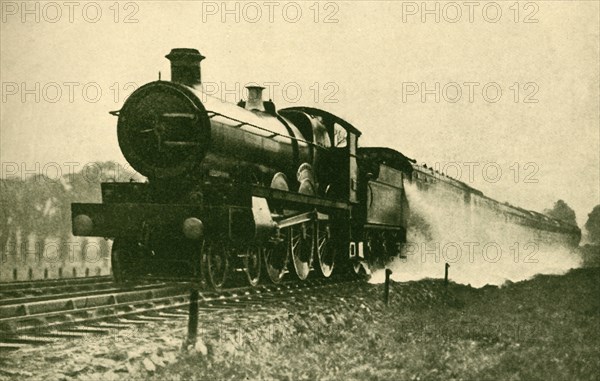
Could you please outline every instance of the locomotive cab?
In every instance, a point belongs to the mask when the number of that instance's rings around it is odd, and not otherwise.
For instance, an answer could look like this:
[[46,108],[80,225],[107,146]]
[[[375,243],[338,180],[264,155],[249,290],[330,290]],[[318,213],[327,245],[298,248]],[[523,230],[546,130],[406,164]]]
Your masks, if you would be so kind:
[[313,142],[313,165],[320,194],[330,198],[343,199],[347,200],[351,203],[357,203],[358,168],[356,155],[358,142],[361,132],[345,120],[323,110],[307,107],[293,107],[280,110],[281,115],[292,121],[300,129],[301,133]]

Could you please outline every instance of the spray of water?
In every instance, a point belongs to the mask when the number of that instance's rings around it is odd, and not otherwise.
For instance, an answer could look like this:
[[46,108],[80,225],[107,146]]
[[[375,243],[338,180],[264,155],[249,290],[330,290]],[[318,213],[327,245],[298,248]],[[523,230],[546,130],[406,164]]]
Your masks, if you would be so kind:
[[[556,237],[531,228],[507,222],[504,216],[484,208],[466,204],[455,195],[435,190],[422,191],[412,184],[406,184],[406,193],[411,213],[406,245],[402,249],[403,257],[395,260],[387,266],[393,271],[392,279],[396,281],[406,281],[427,278],[444,278],[445,263],[450,264],[449,280],[479,288],[487,284],[500,285],[508,281],[514,282],[527,279],[536,274],[560,274],[581,265],[581,259]],[[384,270],[379,270],[374,272],[371,278],[372,283],[384,282]]]

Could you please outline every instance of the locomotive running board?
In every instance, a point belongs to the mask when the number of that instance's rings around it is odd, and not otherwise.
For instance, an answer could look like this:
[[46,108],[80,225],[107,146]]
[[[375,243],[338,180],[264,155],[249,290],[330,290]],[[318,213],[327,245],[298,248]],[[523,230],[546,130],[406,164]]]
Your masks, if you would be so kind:
[[287,207],[293,208],[299,207],[305,210],[307,206],[338,210],[349,210],[351,206],[349,203],[307,195],[254,185],[252,188],[252,196],[261,197],[271,201],[279,202]]
[[307,222],[318,220],[321,221],[326,221],[330,218],[328,215],[316,212],[315,210],[311,212],[304,213],[296,215],[291,217],[285,218],[277,222],[278,229],[281,229]]

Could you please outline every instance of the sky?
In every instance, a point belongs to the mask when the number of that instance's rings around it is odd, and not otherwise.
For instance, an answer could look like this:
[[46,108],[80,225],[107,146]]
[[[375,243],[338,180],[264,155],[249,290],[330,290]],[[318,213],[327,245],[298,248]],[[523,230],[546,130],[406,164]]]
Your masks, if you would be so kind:
[[600,203],[600,168],[599,5],[597,1],[470,2],[405,1],[261,2],[165,1],[29,2],[2,1],[0,79],[2,86],[0,137],[0,177],[26,176],[34,171],[52,177],[97,160],[113,160],[125,164],[116,139],[116,119],[107,112],[119,109],[133,88],[158,78],[169,79],[169,62],[164,56],[174,47],[196,48],[207,58],[201,63],[205,91],[234,102],[245,96],[244,84],[256,83],[268,86],[267,94],[279,108],[302,105],[319,107],[342,116],[363,132],[360,146],[387,146],[444,171],[496,199],[540,212],[561,198],[575,209],[579,225],[583,225],[594,205]]

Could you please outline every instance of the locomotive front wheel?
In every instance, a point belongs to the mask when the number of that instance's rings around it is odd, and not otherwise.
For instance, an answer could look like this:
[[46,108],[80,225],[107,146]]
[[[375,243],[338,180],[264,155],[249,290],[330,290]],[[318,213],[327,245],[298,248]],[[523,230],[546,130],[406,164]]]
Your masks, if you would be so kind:
[[269,245],[264,252],[264,260],[266,271],[271,281],[276,284],[281,282],[286,272],[288,257],[287,242],[285,239],[284,242]]
[[323,223],[319,223],[319,226],[316,239],[316,245],[318,268],[324,277],[330,277],[333,271],[334,266],[335,250],[331,242],[331,236],[329,224]]
[[247,250],[246,254],[243,259],[243,264],[245,273],[249,284],[254,287],[258,285],[260,281],[262,263],[262,259],[264,250],[262,247],[252,247]]
[[136,246],[134,242],[121,238],[116,238],[113,243],[111,253],[111,265],[113,278],[116,283],[123,283],[133,278],[134,272],[136,250]]
[[207,243],[205,247],[205,260],[207,277],[206,277],[209,284],[213,289],[218,290],[223,288],[227,280],[230,266],[229,259],[229,249],[226,244]]
[[289,246],[296,274],[300,280],[304,280],[308,277],[313,256],[313,251],[314,247],[313,243],[314,227],[312,222],[304,223],[289,228],[291,237]]

